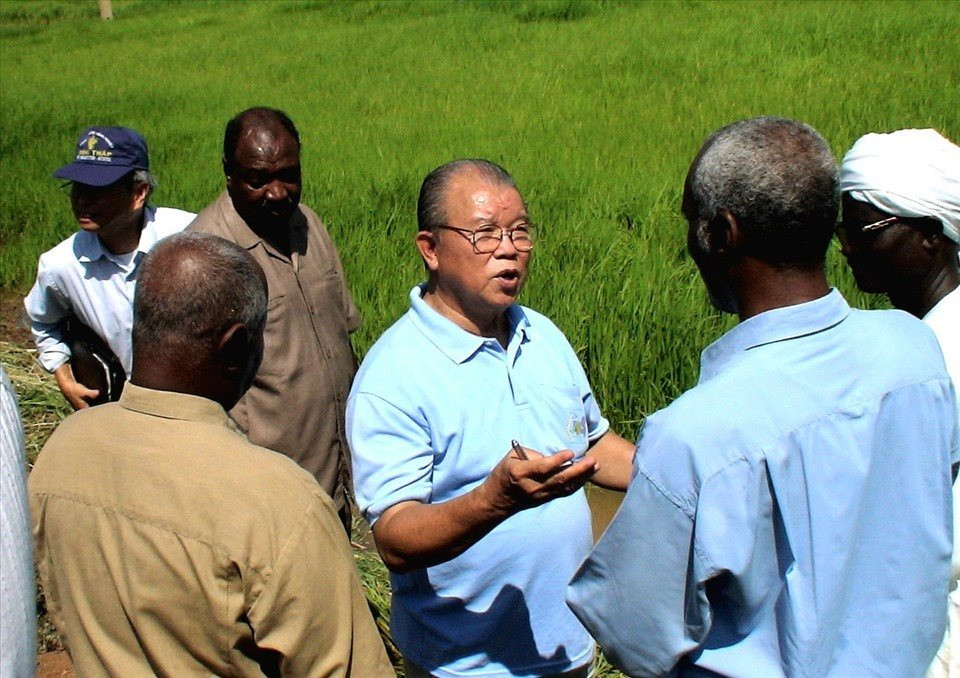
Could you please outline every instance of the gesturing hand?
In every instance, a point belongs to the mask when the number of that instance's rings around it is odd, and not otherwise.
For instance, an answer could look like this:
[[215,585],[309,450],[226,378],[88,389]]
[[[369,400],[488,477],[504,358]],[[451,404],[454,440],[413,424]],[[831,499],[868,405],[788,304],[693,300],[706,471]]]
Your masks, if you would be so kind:
[[600,468],[595,458],[587,456],[572,464],[566,463],[573,459],[573,452],[565,450],[549,456],[544,456],[534,450],[523,448],[529,460],[523,460],[512,450],[497,464],[481,487],[490,505],[509,514],[542,504],[558,497],[569,496],[582,487]]

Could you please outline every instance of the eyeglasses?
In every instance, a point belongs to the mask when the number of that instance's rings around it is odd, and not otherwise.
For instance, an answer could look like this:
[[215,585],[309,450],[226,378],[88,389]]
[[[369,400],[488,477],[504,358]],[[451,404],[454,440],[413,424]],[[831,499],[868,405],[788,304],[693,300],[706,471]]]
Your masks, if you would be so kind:
[[475,253],[486,254],[496,251],[504,236],[508,237],[518,252],[530,252],[534,246],[533,226],[527,224],[506,230],[493,226],[472,230],[443,225],[437,226],[439,228],[458,232],[469,240],[473,246]]
[[859,227],[850,227],[842,222],[837,224],[835,228],[835,232],[838,238],[843,241],[869,234],[873,234],[891,225],[900,221],[900,217],[893,216]]

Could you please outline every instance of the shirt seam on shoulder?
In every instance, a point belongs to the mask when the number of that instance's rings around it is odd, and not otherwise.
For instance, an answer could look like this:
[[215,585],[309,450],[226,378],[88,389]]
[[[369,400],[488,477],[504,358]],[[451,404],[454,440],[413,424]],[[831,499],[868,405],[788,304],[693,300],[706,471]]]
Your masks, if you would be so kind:
[[188,539],[223,552],[246,568],[262,576],[264,568],[259,568],[252,565],[245,560],[234,556],[233,552],[224,545],[212,542],[199,536],[180,530],[162,522],[135,515],[127,511],[122,510],[116,507],[102,505],[79,497],[53,492],[32,492],[33,495],[55,498],[84,505],[96,509],[113,513],[137,523],[154,527],[178,537]]
[[659,493],[685,515],[692,522],[694,519],[694,512],[683,504],[685,503],[682,500],[654,478],[641,467],[638,467],[638,474],[645,478],[650,485]]
[[[364,395],[375,399],[386,404],[397,411],[408,416],[411,414],[409,413],[398,405],[389,400],[385,397],[371,391],[361,389],[356,392],[355,396]],[[415,417],[410,417],[415,421],[417,421]]]
[[[868,405],[881,402],[891,395],[903,390],[910,388],[949,381],[949,375],[945,378],[935,377],[918,381],[902,384],[888,390],[883,391],[871,398],[862,398],[842,402],[843,408],[860,405]],[[783,438],[844,411],[841,407],[834,407],[815,416],[789,429],[779,432],[773,440],[778,440]],[[762,451],[768,443],[754,445],[750,448],[751,454],[755,451]],[[765,454],[761,454],[761,458],[765,458]]]

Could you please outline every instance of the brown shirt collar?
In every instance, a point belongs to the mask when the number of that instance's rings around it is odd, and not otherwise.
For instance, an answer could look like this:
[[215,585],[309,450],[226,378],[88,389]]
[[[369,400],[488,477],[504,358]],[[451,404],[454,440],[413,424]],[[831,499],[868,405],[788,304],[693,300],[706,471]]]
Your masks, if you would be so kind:
[[220,404],[203,397],[175,392],[156,390],[138,386],[128,382],[124,387],[119,403],[125,409],[157,417],[223,426],[235,431],[239,431]]
[[[217,199],[216,204],[221,216],[222,222],[226,224],[233,240],[242,247],[249,250],[262,243],[266,246],[266,242],[252,230],[237,212],[228,193],[225,189]],[[289,223],[292,233],[292,245],[294,250],[301,253],[305,252],[307,221],[298,205]],[[270,245],[271,250],[275,249]]]

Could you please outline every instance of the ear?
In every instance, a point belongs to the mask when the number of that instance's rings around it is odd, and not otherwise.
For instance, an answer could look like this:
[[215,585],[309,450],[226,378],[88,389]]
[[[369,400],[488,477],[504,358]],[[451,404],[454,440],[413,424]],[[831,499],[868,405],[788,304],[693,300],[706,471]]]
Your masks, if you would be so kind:
[[739,248],[742,238],[742,232],[735,216],[728,209],[724,208],[707,224],[707,243],[710,253],[719,256],[724,257]]
[[151,191],[149,184],[145,182],[136,185],[134,188],[133,209],[138,210],[142,209],[146,203]]
[[415,242],[417,247],[426,266],[429,271],[434,272],[438,269],[438,236],[435,232],[423,230],[418,232]]
[[936,255],[942,244],[942,235],[939,233],[923,233],[920,242],[924,253],[931,257]]
[[250,329],[242,323],[235,323],[222,333],[217,344],[217,355],[220,368],[220,376],[227,381],[238,382],[244,379],[251,360],[252,343]]

